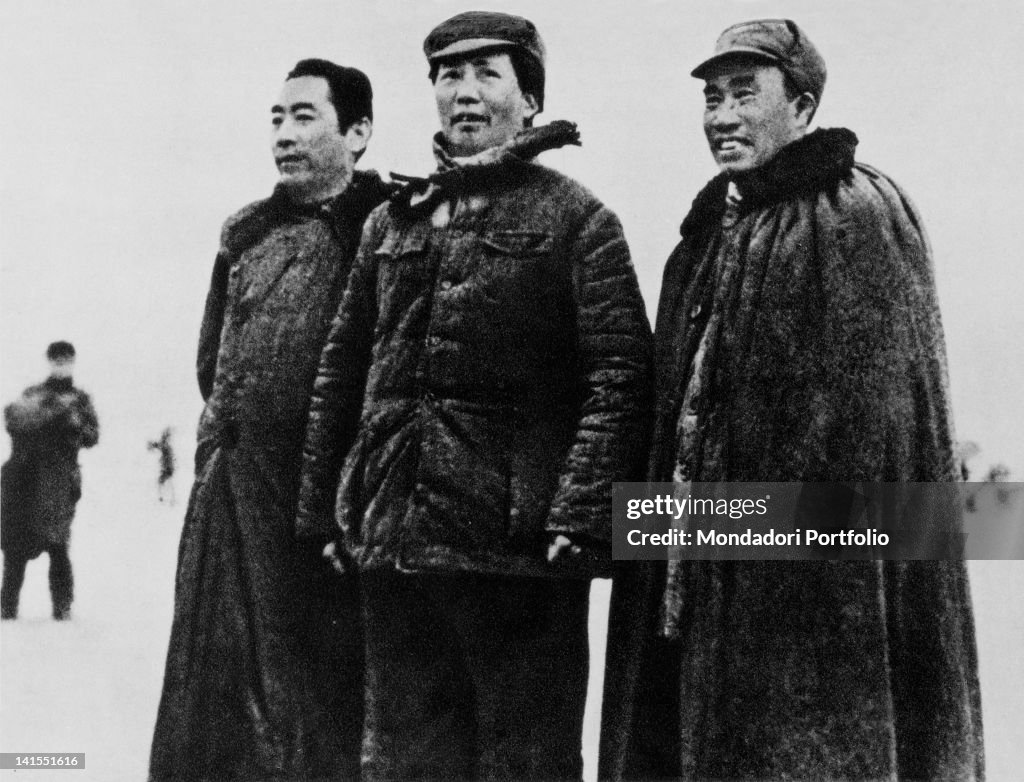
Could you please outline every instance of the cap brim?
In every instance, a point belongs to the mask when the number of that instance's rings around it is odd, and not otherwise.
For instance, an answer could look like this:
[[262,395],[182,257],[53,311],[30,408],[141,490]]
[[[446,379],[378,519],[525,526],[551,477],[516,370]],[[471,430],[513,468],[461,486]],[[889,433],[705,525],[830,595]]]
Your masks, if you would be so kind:
[[780,59],[760,49],[738,46],[725,52],[715,55],[701,63],[691,71],[691,76],[696,78],[703,79],[708,71],[713,67],[733,59],[748,57],[756,58],[772,63],[779,63]]
[[514,42],[506,39],[486,38],[474,38],[456,41],[448,46],[429,55],[427,59],[431,62],[437,60],[466,54],[474,51],[501,46],[519,46]]

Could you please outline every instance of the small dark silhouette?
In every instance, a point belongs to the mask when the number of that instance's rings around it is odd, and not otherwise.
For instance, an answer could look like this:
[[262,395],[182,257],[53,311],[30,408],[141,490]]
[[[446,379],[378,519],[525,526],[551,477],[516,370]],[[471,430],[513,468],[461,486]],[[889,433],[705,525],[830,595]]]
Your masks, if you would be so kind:
[[167,427],[161,433],[159,439],[147,442],[147,450],[155,450],[159,452],[159,473],[157,481],[158,495],[158,500],[173,506],[176,501],[175,489],[173,478],[175,471],[175,455],[172,440],[172,427]]
[[1,485],[3,522],[0,544],[4,554],[3,582],[0,597],[3,619],[17,618],[19,598],[27,563],[45,551],[50,558],[49,581],[55,620],[68,620],[73,597],[73,577],[68,551],[71,525],[77,503],[81,495],[81,474],[77,459],[79,448],[91,448],[97,443],[99,430],[97,417],[89,396],[72,384],[75,348],[68,341],[50,343],[46,353],[52,371],[44,382],[30,387],[4,409],[6,427],[12,439],[12,454],[2,469]]
[[1002,463],[991,466],[985,478],[985,483],[995,484],[999,484],[996,493],[997,502],[1003,506],[1009,503],[1011,495],[1016,492],[1017,487],[1011,488],[1005,485],[1009,478],[1011,473],[1010,469]]
[[[1010,484],[1011,469],[1002,463],[991,465],[980,482],[984,484],[996,484],[995,493],[996,502],[1000,505],[1006,505],[1010,503],[1011,498],[1020,488],[1015,484]],[[969,461],[982,451],[974,441],[965,441],[957,444],[956,455],[959,461],[962,481],[969,481],[973,473],[968,465]],[[979,487],[975,487],[965,498],[965,509],[970,513],[974,513],[978,509],[977,496]]]

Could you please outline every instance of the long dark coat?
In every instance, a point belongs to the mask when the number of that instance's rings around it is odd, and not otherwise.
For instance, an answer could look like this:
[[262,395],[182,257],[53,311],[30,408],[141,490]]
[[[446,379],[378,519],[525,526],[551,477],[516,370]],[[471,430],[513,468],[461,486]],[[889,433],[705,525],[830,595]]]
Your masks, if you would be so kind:
[[150,776],[153,780],[237,780],[356,778],[362,718],[361,644],[356,586],[324,572],[317,550],[296,544],[292,536],[301,449],[309,398],[320,348],[343,291],[365,217],[388,193],[376,174],[358,173],[349,188],[329,205],[306,208],[291,204],[283,192],[244,208],[225,223],[201,332],[198,362],[199,386],[207,403],[199,423],[196,476],[181,538],[172,629],[163,690],[152,748]]
[[[528,140],[549,135],[552,146],[564,144],[558,124],[523,134],[529,154],[517,147],[487,165],[455,170],[451,191],[442,183],[438,197],[416,207],[415,196],[379,208],[368,221],[349,287],[323,353],[310,410],[299,524],[307,532],[332,527],[337,473],[347,452],[337,497],[338,522],[347,552],[361,567],[553,577],[588,577],[609,572],[612,481],[627,479],[643,456],[649,396],[650,330],[620,223],[613,213],[576,182],[529,159],[538,151]],[[579,558],[552,566],[544,559],[548,541],[556,534],[568,534],[583,550]]]
[[12,454],[2,469],[2,550],[32,559],[50,545],[65,545],[69,542],[71,525],[82,489],[80,469],[77,458],[79,449],[93,447],[98,442],[99,430],[97,416],[88,394],[72,385],[71,380],[52,377],[42,383],[26,389],[20,398],[5,408],[5,425],[12,438]]
[[[918,214],[898,186],[876,170],[854,162],[855,136],[847,130],[817,131],[788,147],[744,186],[739,215],[725,214],[726,180],[719,176],[702,191],[682,227],[682,240],[666,265],[656,330],[657,417],[650,479],[670,482],[675,472],[695,481],[952,481],[953,461],[943,342],[929,249]],[[664,564],[623,571],[613,591],[600,774],[605,778],[975,780],[984,775],[975,639],[964,562],[900,562],[690,562],[667,572]],[[675,430],[695,351],[706,326],[709,336],[697,413],[700,423],[692,450],[680,454]]]

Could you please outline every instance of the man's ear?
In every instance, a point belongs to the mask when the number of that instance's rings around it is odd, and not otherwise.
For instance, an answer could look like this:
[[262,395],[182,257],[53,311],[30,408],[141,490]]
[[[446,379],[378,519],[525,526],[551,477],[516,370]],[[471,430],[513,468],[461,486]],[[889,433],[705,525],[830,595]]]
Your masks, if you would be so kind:
[[364,151],[372,135],[372,123],[367,117],[363,117],[350,125],[343,135],[346,139],[349,149],[354,155]]
[[806,130],[812,120],[817,109],[817,102],[812,94],[808,92],[804,92],[798,96],[795,102],[795,118],[798,125]]
[[527,125],[532,120],[539,111],[539,103],[532,93],[523,93],[523,98],[527,108],[526,112],[524,112],[524,119]]

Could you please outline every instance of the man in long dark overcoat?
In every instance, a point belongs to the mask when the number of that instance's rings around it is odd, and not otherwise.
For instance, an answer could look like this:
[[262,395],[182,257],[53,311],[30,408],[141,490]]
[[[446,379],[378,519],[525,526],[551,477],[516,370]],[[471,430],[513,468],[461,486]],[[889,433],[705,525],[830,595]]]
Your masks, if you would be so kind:
[[616,216],[581,185],[533,160],[541,151],[577,142],[576,127],[566,122],[529,128],[544,101],[544,49],[535,27],[526,18],[474,11],[451,18],[432,31],[424,44],[442,129],[433,140],[438,169],[371,215],[344,300],[322,356],[311,407],[298,526],[303,535],[335,537],[342,563],[360,571],[366,626],[367,701],[363,779],[580,779],[581,736],[588,667],[587,617],[590,577],[609,572],[612,481],[626,479],[643,453],[648,401],[650,331],[622,230]]
[[[656,423],[649,478],[683,488],[693,481],[950,482],[955,475],[943,340],[929,247],[920,217],[901,188],[876,169],[855,161],[856,135],[845,129],[807,131],[825,84],[825,63],[803,31],[790,20],[760,20],[731,26],[719,39],[715,54],[692,73],[705,81],[704,131],[721,172],[699,193],[681,227],[682,239],[665,268],[656,327]],[[975,635],[963,561],[694,562],[626,571],[613,590],[600,774],[606,779],[977,780],[984,775]]]
[[377,174],[353,169],[372,132],[371,84],[362,72],[321,60],[303,60],[289,74],[271,111],[271,147],[281,178],[273,194],[238,211],[224,225],[201,329],[197,380],[206,405],[199,422],[196,474],[180,543],[173,624],[150,762],[151,780],[347,779],[357,777],[362,718],[362,654],[357,593],[352,579],[337,579],[322,562],[321,553],[295,541],[292,533],[302,444],[310,392],[323,339],[341,298],[365,217],[388,193]]
[[12,453],[2,469],[2,532],[0,546],[4,553],[3,583],[0,592],[0,609],[5,620],[17,618],[19,598],[27,563],[45,551],[49,557],[49,579],[53,616],[57,620],[68,620],[73,599],[73,575],[69,552],[71,525],[83,487],[77,451],[97,445],[99,433],[98,419],[89,395],[72,384],[76,350],[68,341],[50,343],[46,352],[51,372],[44,382],[26,389],[19,398],[5,408],[5,425],[12,439]]

